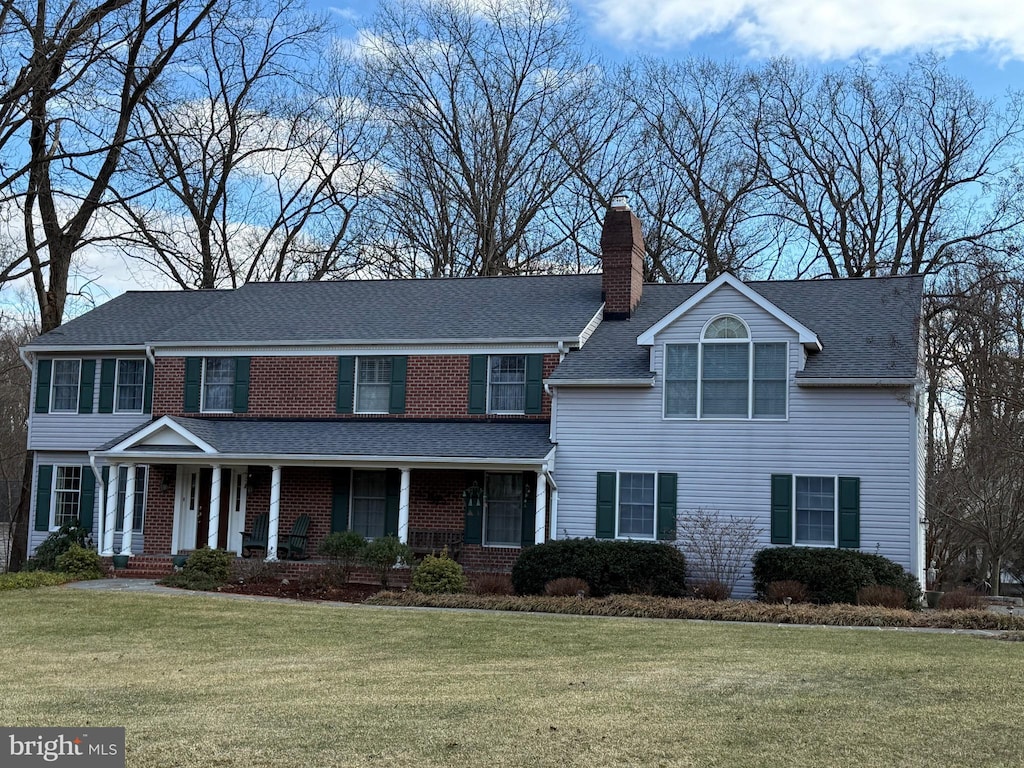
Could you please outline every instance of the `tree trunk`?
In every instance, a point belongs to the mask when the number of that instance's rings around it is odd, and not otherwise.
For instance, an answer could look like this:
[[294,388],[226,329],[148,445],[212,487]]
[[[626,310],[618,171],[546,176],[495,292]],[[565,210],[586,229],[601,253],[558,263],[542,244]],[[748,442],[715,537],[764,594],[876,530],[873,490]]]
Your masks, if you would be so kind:
[[32,453],[27,450],[18,507],[10,528],[11,532],[10,554],[7,567],[10,572],[20,571],[27,559],[27,549],[30,515],[31,492],[34,462]]

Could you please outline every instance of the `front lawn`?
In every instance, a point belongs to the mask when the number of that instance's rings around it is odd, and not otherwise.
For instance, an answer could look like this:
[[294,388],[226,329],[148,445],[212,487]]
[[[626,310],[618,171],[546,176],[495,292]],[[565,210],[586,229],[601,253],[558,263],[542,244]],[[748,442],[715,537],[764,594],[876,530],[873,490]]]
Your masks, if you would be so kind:
[[7,725],[125,725],[128,729],[128,766],[533,766],[1005,766],[1018,765],[1024,728],[1020,675],[1021,644],[954,635],[514,614],[471,613],[256,603],[193,595],[155,596],[52,588],[0,593],[0,721]]

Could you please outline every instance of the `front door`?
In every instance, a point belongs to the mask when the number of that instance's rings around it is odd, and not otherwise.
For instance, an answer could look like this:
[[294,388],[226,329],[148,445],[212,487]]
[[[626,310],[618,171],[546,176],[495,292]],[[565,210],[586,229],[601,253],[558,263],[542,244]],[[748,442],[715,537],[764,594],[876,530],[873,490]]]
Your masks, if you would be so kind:
[[[176,519],[171,553],[200,548],[208,544],[211,504],[212,468],[179,466],[175,510]],[[217,546],[237,553],[241,552],[241,532],[244,528],[247,468],[221,469],[221,491]]]

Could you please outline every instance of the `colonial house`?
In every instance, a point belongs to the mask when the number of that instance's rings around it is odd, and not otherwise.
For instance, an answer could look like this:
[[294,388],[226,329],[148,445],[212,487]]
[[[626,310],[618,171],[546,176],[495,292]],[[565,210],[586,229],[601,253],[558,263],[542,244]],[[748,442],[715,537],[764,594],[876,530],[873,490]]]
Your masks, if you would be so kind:
[[923,569],[923,459],[919,390],[921,278],[745,282],[727,273],[706,284],[645,284],[642,279],[643,241],[639,222],[626,204],[610,208],[604,225],[602,274],[425,280],[250,284],[235,290],[127,293],[29,343],[22,352],[34,375],[28,444],[36,462],[30,551],[62,523],[76,518],[92,528],[100,553],[160,558],[206,545],[242,552],[242,535],[260,514],[269,516],[267,558],[277,558],[279,542],[299,515],[309,515],[311,549],[332,531],[352,529],[368,537],[436,532],[458,543],[459,559],[468,570],[508,570],[523,548],[552,538],[587,537],[677,540],[695,508],[754,522],[764,543],[857,548],[886,555],[920,577]]

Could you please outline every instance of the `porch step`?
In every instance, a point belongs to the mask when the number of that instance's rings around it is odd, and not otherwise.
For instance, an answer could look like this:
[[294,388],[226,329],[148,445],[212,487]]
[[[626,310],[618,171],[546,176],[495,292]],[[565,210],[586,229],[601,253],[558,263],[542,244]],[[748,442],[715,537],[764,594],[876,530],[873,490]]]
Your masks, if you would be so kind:
[[127,568],[115,569],[111,558],[103,558],[108,573],[111,577],[120,578],[161,579],[172,573],[174,569],[171,557],[149,556],[134,556],[129,559]]

